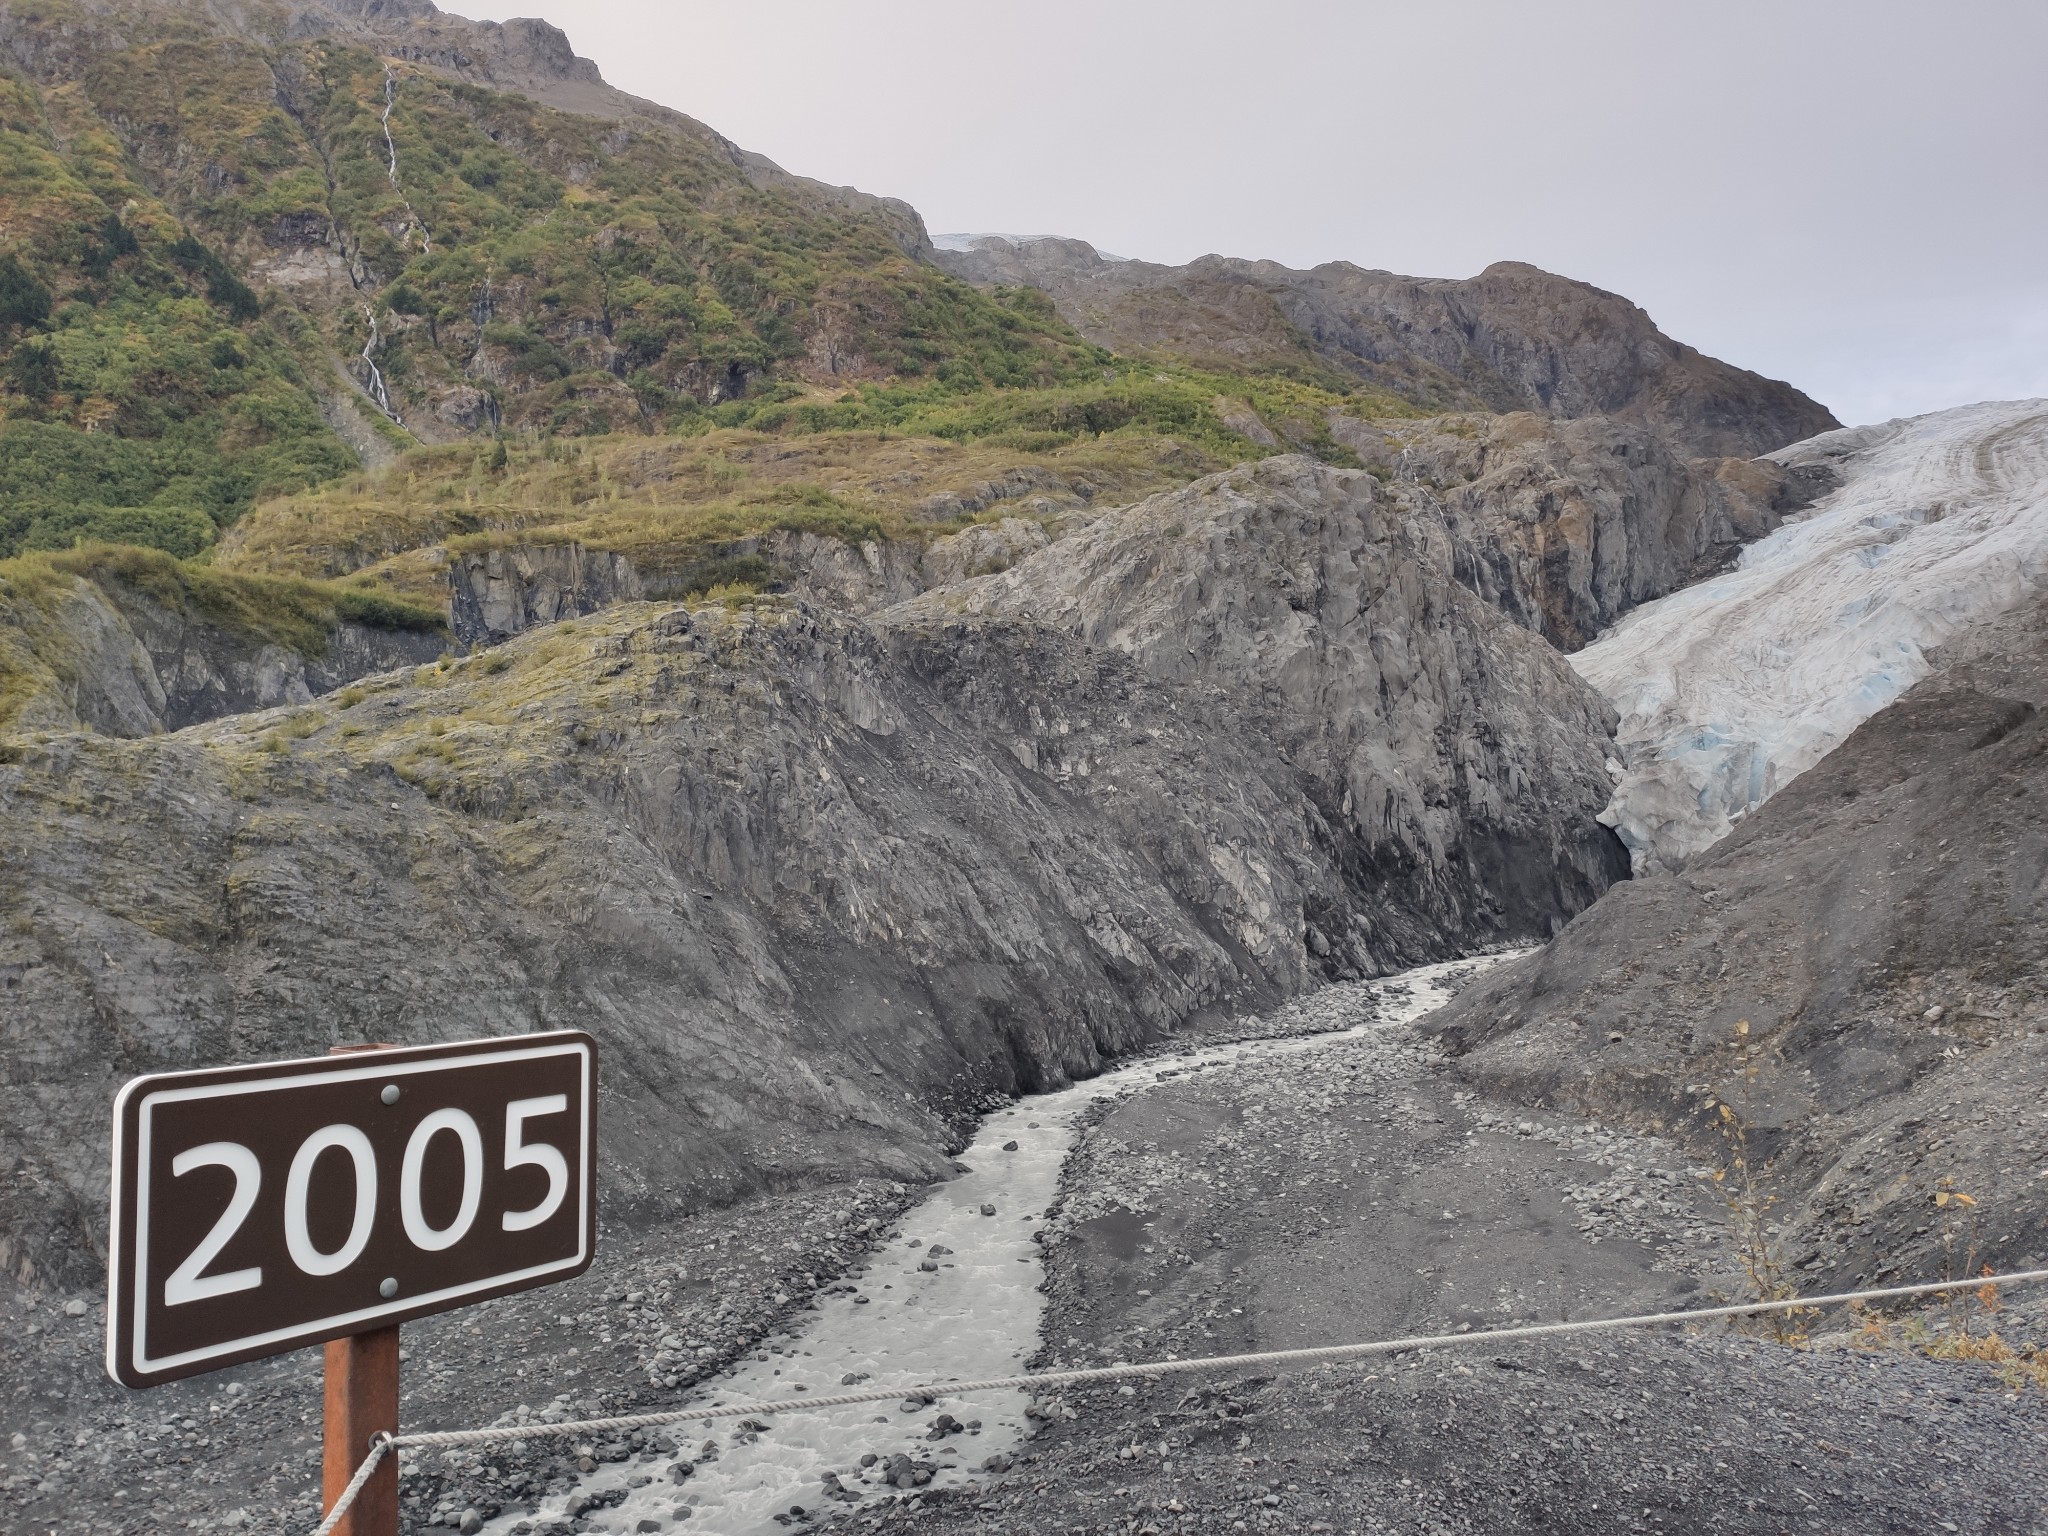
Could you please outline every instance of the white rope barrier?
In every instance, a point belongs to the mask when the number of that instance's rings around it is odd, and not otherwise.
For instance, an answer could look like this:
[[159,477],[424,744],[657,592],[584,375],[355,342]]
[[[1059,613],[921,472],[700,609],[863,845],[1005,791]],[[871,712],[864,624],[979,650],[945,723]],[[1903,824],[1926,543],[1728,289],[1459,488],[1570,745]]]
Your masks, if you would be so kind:
[[1489,1345],[1587,1332],[1690,1323],[1874,1301],[1886,1301],[2048,1280],[2048,1268],[1962,1279],[1685,1310],[1255,1353],[1051,1371],[964,1382],[949,1382],[713,1406],[550,1424],[534,1424],[451,1431],[429,1431],[378,1437],[370,1453],[313,1536],[328,1536],[387,1451],[405,1448],[439,1448],[624,1431],[711,1420],[817,1410],[911,1398],[938,1399],[1002,1390],[1041,1391],[1048,1388],[1263,1366],[1287,1367],[1336,1362],[1417,1350]]
[[356,1471],[312,1536],[329,1536],[351,1506],[384,1457],[393,1447],[393,1436],[381,1433],[372,1437],[370,1453]]

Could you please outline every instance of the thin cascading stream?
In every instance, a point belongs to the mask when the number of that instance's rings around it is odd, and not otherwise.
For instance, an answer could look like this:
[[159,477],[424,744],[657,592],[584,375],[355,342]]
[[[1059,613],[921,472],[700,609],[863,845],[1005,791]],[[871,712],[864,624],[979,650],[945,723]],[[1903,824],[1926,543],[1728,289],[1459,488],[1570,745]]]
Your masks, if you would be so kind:
[[389,181],[404,203],[409,222],[407,234],[415,228],[420,234],[423,254],[432,255],[431,235],[428,227],[411,204],[405,193],[400,180],[398,156],[390,121],[396,104],[396,81],[394,72],[387,66],[385,100],[381,124],[387,148],[387,173]]
[[359,358],[367,374],[365,387],[374,403],[395,423],[403,424],[402,418],[393,406],[384,376],[373,356],[382,341],[380,326],[373,308],[365,304],[364,313],[370,330]]

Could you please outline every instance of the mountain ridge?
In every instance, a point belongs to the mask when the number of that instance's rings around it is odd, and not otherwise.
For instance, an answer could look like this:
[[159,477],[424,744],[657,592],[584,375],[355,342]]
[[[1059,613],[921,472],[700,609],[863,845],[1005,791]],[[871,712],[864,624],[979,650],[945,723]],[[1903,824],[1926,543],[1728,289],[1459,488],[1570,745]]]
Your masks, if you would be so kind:
[[[794,176],[687,115],[618,92],[546,22],[473,23],[420,0],[9,0],[0,7],[0,147],[10,159],[0,285],[0,554],[100,538],[198,554],[256,507],[440,445],[673,435],[755,427],[779,436],[901,431],[998,441],[1021,454],[1095,438],[1202,439],[1227,462],[1293,447],[1348,465],[1326,418],[1416,415],[1449,407],[1632,414],[1693,454],[1749,456],[1826,413],[1763,391],[1662,336],[1631,305],[1565,280],[1495,271],[1474,343],[1442,283],[1387,279],[1434,318],[1412,327],[1336,291],[1373,276],[1337,266],[1279,280],[1271,264],[1210,262],[1231,346],[1120,360],[1068,325],[1053,294],[1024,281],[964,282],[907,204]],[[1655,366],[1613,379],[1616,339],[1656,351]],[[1188,308],[1181,290],[1155,285],[1151,298]],[[1302,327],[1337,337],[1319,353]]]
[[475,20],[442,10],[430,0],[282,0],[291,17],[288,35],[318,36],[323,22],[338,33],[390,44],[391,55],[489,87],[514,90],[570,113],[626,120],[642,118],[685,129],[718,145],[756,184],[796,188],[813,197],[861,212],[883,212],[901,224],[900,244],[906,255],[917,256],[931,248],[922,216],[907,202],[845,186],[836,186],[790,172],[765,155],[744,148],[696,117],[610,86],[593,60],[576,54],[565,32],[544,19]]
[[1695,454],[1753,457],[1840,425],[1830,413],[1788,385],[1719,362],[1664,336],[1642,310],[1617,294],[1516,261],[1495,262],[1471,280],[1414,278],[1335,260],[1303,271],[1273,261],[1206,255],[1179,267],[1099,255],[1086,241],[1051,237],[1022,241],[987,235],[933,254],[934,263],[976,284],[1021,284],[1045,289],[1064,318],[1090,339],[1116,350],[1203,359],[1219,355],[1299,366],[1305,357],[1436,408],[1534,409],[1567,417],[1608,413],[1658,428]]

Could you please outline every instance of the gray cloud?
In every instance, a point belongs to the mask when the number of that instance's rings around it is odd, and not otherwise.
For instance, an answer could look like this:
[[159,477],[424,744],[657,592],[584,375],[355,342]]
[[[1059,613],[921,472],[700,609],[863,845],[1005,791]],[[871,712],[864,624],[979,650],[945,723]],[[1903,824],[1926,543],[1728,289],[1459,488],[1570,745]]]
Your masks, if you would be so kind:
[[2038,0],[1725,0],[1712,6],[1645,0],[1391,0],[1349,4],[1303,0],[1040,0],[1029,6],[954,0],[791,0],[750,7],[691,0],[455,0],[467,14],[546,14],[621,87],[683,110],[803,174],[908,198],[935,229],[1073,234],[1124,254],[1177,262],[1210,251],[1309,265],[1332,259],[1426,275],[1466,276],[1498,258],[1528,260],[1629,295],[1682,340],[1807,389],[1853,422],[1981,399],[2048,394],[2048,13]]

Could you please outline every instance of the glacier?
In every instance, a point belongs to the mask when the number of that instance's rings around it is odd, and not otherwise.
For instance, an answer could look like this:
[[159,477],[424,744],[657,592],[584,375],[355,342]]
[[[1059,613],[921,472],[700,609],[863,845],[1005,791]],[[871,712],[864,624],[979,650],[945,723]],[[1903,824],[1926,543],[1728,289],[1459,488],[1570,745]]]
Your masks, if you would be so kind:
[[1618,711],[1616,789],[1602,818],[1628,845],[1638,874],[1679,869],[1931,670],[1928,653],[2039,592],[2048,581],[2048,400],[1979,404],[1811,438],[1766,456],[1789,467],[1825,466],[1840,478],[1809,510],[1748,548],[1730,570],[1638,608],[1570,660]]

